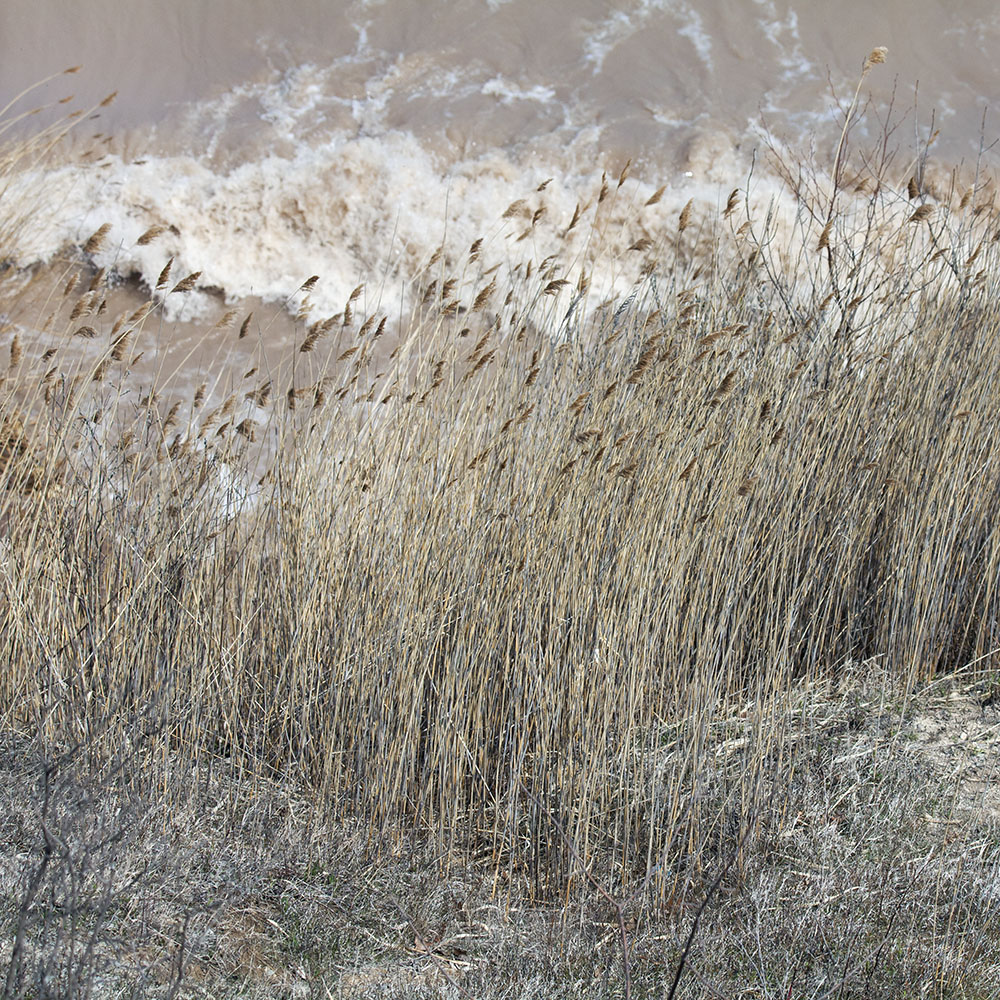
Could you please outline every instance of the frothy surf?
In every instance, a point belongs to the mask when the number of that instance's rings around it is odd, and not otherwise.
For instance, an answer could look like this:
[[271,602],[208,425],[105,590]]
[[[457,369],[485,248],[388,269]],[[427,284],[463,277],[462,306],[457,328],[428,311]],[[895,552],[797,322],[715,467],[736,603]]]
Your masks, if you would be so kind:
[[[537,261],[557,254],[588,269],[596,295],[620,294],[638,275],[627,259],[628,248],[643,239],[655,241],[672,227],[687,202],[715,215],[727,192],[718,181],[679,176],[668,181],[653,205],[646,205],[661,185],[630,178],[618,188],[619,170],[609,176],[616,196],[602,207],[598,203],[609,172],[600,170],[552,176],[550,163],[524,163],[498,152],[443,165],[411,135],[397,132],[377,137],[339,138],[303,148],[291,157],[269,156],[220,172],[193,156],[154,157],[129,162],[112,153],[85,167],[71,166],[21,176],[19,183],[28,189],[44,184],[50,209],[22,234],[17,254],[21,264],[47,260],[68,244],[79,244],[102,225],[111,224],[104,249],[93,256],[95,264],[152,288],[170,259],[174,276],[201,271],[196,292],[164,301],[171,319],[194,320],[210,317],[220,295],[230,302],[252,296],[297,307],[296,290],[312,272],[323,278],[311,295],[315,310],[335,312],[361,281],[378,290],[379,308],[393,315],[408,311],[414,278],[440,245],[456,256],[480,239],[483,266],[513,266],[529,256]],[[153,225],[165,228],[163,236],[145,246],[136,241]],[[592,225],[599,212],[602,241],[597,254]]]
[[[358,284],[366,283],[366,307],[402,317],[412,306],[416,277],[440,245],[456,257],[479,239],[483,266],[513,269],[524,259],[543,260],[560,251],[563,261],[589,270],[594,302],[624,292],[637,278],[641,262],[628,248],[664,236],[690,201],[697,216],[715,217],[732,187],[746,184],[751,198],[792,219],[796,207],[779,172],[768,171],[759,112],[772,129],[770,144],[815,142],[832,159],[839,119],[854,84],[846,68],[865,54],[838,42],[839,29],[793,3],[764,0],[738,12],[676,0],[541,5],[461,1],[422,17],[395,0],[302,6],[301,19],[279,26],[258,11],[248,26],[251,47],[223,38],[216,72],[199,64],[196,82],[164,108],[139,83],[137,61],[113,58],[136,39],[114,22],[102,43],[81,32],[82,46],[105,45],[125,110],[101,109],[94,136],[79,128],[79,144],[65,163],[23,173],[7,194],[44,189],[44,205],[8,252],[23,267],[50,259],[107,223],[109,237],[94,263],[151,291],[169,260],[175,275],[201,272],[193,294],[163,299],[170,320],[205,320],[224,303],[252,296],[298,309],[303,279],[320,274],[310,302],[317,313],[338,311]],[[963,128],[976,106],[983,67],[969,57],[961,77],[939,95],[947,119]],[[184,3],[157,24],[167,64],[192,45],[195,10]],[[633,176],[601,210],[601,254],[594,252],[593,226],[570,221],[596,208],[604,178],[615,178],[630,157]],[[938,11],[908,6],[910,28],[873,26],[904,37],[896,67],[912,70],[914,27],[937,28]],[[938,64],[924,67],[938,83],[956,39],[943,33]],[[893,85],[890,69],[866,82],[884,105]],[[30,53],[32,32],[45,17],[44,4],[34,20],[14,24]],[[979,35],[1000,34],[1000,21],[976,10]],[[164,237],[144,247],[136,239],[151,226],[164,226]],[[323,38],[331,43],[326,60],[316,59]],[[92,67],[83,91],[102,76]],[[139,25],[154,14],[140,4]],[[843,101],[831,98],[826,76]]]

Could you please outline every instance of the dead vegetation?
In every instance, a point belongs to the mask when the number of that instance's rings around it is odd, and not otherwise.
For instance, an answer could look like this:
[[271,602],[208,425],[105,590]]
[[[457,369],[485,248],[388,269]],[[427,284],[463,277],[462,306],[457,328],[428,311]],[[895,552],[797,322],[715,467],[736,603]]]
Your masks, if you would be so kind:
[[[228,312],[211,331],[256,354],[243,373],[187,389],[141,367],[166,297],[190,293],[200,277],[163,274],[144,305],[117,316],[89,255],[114,234],[102,228],[65,252],[64,298],[35,321],[8,324],[9,369],[2,391],[0,694],[5,730],[26,735],[43,778],[59,746],[119,764],[109,788],[136,794],[158,819],[115,841],[150,858],[146,837],[159,824],[157,894],[175,908],[173,930],[143,924],[143,989],[197,990],[199,973],[264,991],[324,995],[625,995],[864,996],[934,987],[928,996],[988,997],[997,973],[995,824],[949,807],[925,761],[901,751],[906,715],[898,700],[952,671],[979,683],[996,672],[999,548],[991,520],[997,505],[997,211],[991,178],[932,191],[922,160],[901,172],[890,153],[848,158],[851,106],[832,175],[796,174],[791,216],[753,200],[753,177],[713,214],[689,202],[667,231],[614,233],[637,277],[626,296],[593,302],[587,256],[533,258],[527,235],[541,216],[543,190],[509,206],[505,261],[489,266],[480,240],[466,252],[443,247],[418,275],[411,314],[395,330],[359,285],[336,316],[310,319],[311,276],[299,288],[297,341],[279,365],[266,356],[266,322]],[[73,956],[78,929],[52,939],[39,901],[55,856],[74,867],[70,827],[55,851],[46,786],[22,789],[23,846],[6,884],[23,946]],[[566,232],[589,223],[588,255],[606,250],[608,206],[631,190],[626,168],[568,220]],[[126,919],[131,888],[99,873],[101,920]],[[28,965],[13,963],[6,996],[28,995]],[[105,983],[107,966],[90,965],[89,989]],[[872,676],[890,707],[872,708]],[[84,995],[64,977],[52,995]]]
[[[497,880],[490,867],[463,853],[443,854],[423,837],[403,834],[375,843],[358,820],[323,820],[307,791],[281,778],[250,784],[224,759],[208,773],[174,769],[170,792],[151,786],[149,758],[165,751],[153,739],[107,763],[66,758],[53,773],[49,823],[61,849],[41,882],[26,944],[31,976],[40,964],[54,978],[69,973],[70,940],[96,943],[85,966],[94,995],[253,997],[598,997],[623,995],[624,971],[616,910],[580,874],[558,900],[532,902],[530,877]],[[764,997],[841,995],[994,997],[998,970],[998,824],[992,796],[998,715],[983,684],[945,679],[904,700],[894,680],[875,664],[863,664],[832,685],[801,687],[786,709],[788,737],[780,752],[796,766],[778,780],[774,806],[703,912],[676,996]],[[632,996],[663,996],[669,989],[695,913],[718,869],[708,866],[688,893],[655,902],[642,895],[641,881],[620,891]],[[10,736],[3,749],[0,884],[5,911],[15,915],[45,849],[39,821],[47,763],[34,740]],[[713,725],[704,744],[707,806],[726,822],[733,809],[725,791],[755,752],[738,715]],[[944,762],[924,741],[931,727],[954,729]],[[720,849],[733,845],[733,819],[716,832]],[[97,852],[95,830],[121,834]]]

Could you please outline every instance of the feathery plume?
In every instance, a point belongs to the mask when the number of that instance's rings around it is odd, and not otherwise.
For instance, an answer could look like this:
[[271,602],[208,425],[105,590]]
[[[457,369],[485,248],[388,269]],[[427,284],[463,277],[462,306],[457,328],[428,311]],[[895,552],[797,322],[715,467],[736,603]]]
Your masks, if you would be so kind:
[[150,244],[167,231],[167,227],[163,225],[153,225],[143,232],[137,240],[137,245],[144,246]]
[[197,271],[189,274],[175,285],[169,294],[178,293],[183,293],[192,290],[195,286],[199,277],[201,276],[202,271]]
[[103,246],[107,236],[111,229],[111,223],[104,223],[88,238],[83,247],[83,251],[88,254],[93,254],[98,252]]

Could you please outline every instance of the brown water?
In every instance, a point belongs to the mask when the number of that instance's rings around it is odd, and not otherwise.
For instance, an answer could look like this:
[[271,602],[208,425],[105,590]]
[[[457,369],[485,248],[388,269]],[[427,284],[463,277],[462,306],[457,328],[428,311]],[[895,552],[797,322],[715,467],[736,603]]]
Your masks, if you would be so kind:
[[994,0],[842,1],[835,5],[799,0],[616,0],[444,0],[345,2],[302,0],[281,4],[256,0],[91,1],[77,6],[58,0],[7,0],[0,10],[0,93],[11,94],[68,65],[84,64],[75,91],[85,104],[118,90],[118,101],[105,120],[112,128],[162,126],[168,140],[194,102],[207,102],[196,115],[204,141],[227,126],[234,106],[248,105],[298,128],[402,129],[450,144],[464,155],[472,145],[511,148],[570,127],[599,129],[605,148],[659,162],[676,150],[677,138],[716,129],[738,144],[761,109],[781,126],[821,130],[831,115],[830,82],[846,96],[867,53],[874,45],[887,45],[893,58],[871,87],[883,101],[897,80],[901,104],[911,104],[917,83],[924,115],[936,107],[947,145],[961,156],[974,151],[984,109],[997,95],[995,56],[1000,41],[1000,10]]
[[[1000,48],[1000,9],[994,0],[843,0],[835,5],[808,0],[377,0],[211,1],[94,0],[73,6],[60,0],[6,0],[0,8],[0,94],[13,95],[49,73],[82,63],[80,72],[42,86],[15,106],[15,110],[75,93],[75,106],[93,106],[112,90],[118,99],[76,132],[97,154],[44,175],[52,213],[39,218],[17,251],[23,262],[46,256],[111,221],[109,248],[98,262],[150,285],[170,255],[178,273],[202,270],[201,293],[188,297],[176,315],[208,315],[222,298],[249,296],[283,303],[310,273],[324,276],[315,294],[316,309],[340,309],[351,288],[380,274],[382,307],[399,308],[413,272],[442,241],[466,246],[479,237],[501,258],[509,233],[497,222],[507,206],[553,176],[545,195],[546,219],[532,240],[539,260],[581,202],[593,197],[603,169],[614,175],[629,157],[634,163],[628,196],[637,206],[660,184],[668,188],[648,225],[674,218],[689,198],[713,210],[745,177],[765,131],[790,150],[814,145],[818,160],[831,159],[841,125],[840,107],[850,102],[864,58],[876,44],[889,47],[888,62],[874,68],[864,84],[874,111],[858,129],[857,140],[875,133],[892,100],[903,123],[894,136],[904,165],[934,124],[940,131],[934,153],[948,162],[976,159],[983,117],[997,94],[995,54]],[[168,238],[137,248],[135,238],[155,222],[172,228]],[[780,197],[782,187],[759,166],[756,184],[765,195]],[[983,139],[991,144],[998,131],[988,115]]]

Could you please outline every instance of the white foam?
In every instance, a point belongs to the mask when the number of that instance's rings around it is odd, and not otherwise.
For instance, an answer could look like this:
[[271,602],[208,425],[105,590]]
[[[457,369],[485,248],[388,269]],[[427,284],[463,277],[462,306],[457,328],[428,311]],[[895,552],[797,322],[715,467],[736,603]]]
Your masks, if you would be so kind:
[[[443,164],[410,133],[390,132],[379,136],[337,137],[313,146],[301,144],[292,157],[267,155],[223,171],[190,156],[151,157],[138,163],[109,155],[97,164],[68,166],[19,179],[21,184],[46,187],[49,211],[40,217],[16,252],[22,263],[48,259],[67,244],[81,244],[104,223],[112,224],[104,249],[96,255],[96,264],[139,277],[150,289],[172,256],[171,285],[193,271],[201,271],[195,292],[166,295],[164,306],[168,319],[195,319],[210,313],[216,289],[230,302],[250,295],[296,307],[298,287],[313,273],[322,276],[311,296],[315,316],[339,312],[358,283],[367,283],[361,307],[395,314],[408,307],[412,280],[438,246],[445,243],[459,262],[475,239],[483,238],[482,265],[507,265],[560,253],[566,268],[583,265],[602,177],[599,168],[577,170],[572,147],[560,158],[526,162],[500,151]],[[680,208],[692,197],[716,214],[721,191],[718,181],[677,176],[658,205],[643,208],[653,185],[631,180],[602,207],[603,255],[587,262],[595,297],[623,293],[635,279],[641,255],[626,250],[639,236],[673,229]],[[145,247],[136,239],[152,225],[167,226],[169,231]],[[591,205],[568,240],[563,236],[578,204]],[[527,200],[527,210],[505,221],[500,217],[519,198]],[[544,205],[545,212],[532,227],[529,216]],[[591,148],[589,136],[580,137],[584,150]],[[535,188],[553,177],[542,193]]]
[[773,45],[777,62],[782,69],[783,82],[790,83],[816,74],[816,67],[811,59],[805,54],[799,29],[798,15],[794,8],[789,8],[785,16],[780,16],[774,0],[754,0],[755,5],[761,9],[761,15],[757,20],[757,26],[763,36]]
[[588,33],[584,45],[584,57],[592,65],[594,72],[600,73],[608,56],[613,50],[645,28],[656,15],[668,14],[672,20],[680,22],[680,27],[675,29],[677,34],[688,39],[705,68],[710,70],[713,64],[712,55],[713,41],[702,16],[694,7],[682,0],[640,0],[628,10],[621,10],[613,12]]
[[637,27],[632,16],[626,12],[616,11],[606,18],[593,30],[588,32],[584,47],[584,57],[592,66],[595,73],[600,73],[607,57],[621,42],[633,35]]
[[707,69],[711,70],[713,66],[712,49],[712,39],[705,27],[703,17],[687,3],[678,6],[675,12],[681,16],[684,23],[677,33],[689,40],[692,44],[702,63]]
[[497,97],[501,102],[507,104],[517,101],[535,101],[544,104],[555,100],[555,92],[554,88],[541,85],[525,88],[513,83],[507,79],[499,75],[483,83],[481,90],[483,94]]

